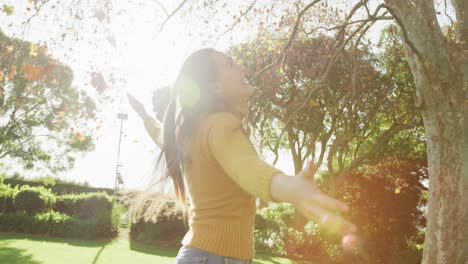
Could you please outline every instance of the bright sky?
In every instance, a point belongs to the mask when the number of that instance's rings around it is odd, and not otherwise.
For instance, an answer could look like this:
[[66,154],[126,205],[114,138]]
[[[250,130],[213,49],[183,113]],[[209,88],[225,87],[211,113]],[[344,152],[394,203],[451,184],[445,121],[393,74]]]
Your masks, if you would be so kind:
[[[79,34],[85,39],[79,40],[57,41],[64,30],[58,24],[40,15],[34,19],[23,35],[19,34],[22,28],[19,21],[24,21],[25,10],[28,5],[26,0],[23,5],[15,1],[10,1],[16,6],[15,13],[11,16],[1,15],[0,28],[8,35],[35,42],[39,41],[48,43],[49,51],[53,56],[71,67],[74,72],[74,85],[80,88],[91,89],[84,84],[88,83],[90,70],[101,70],[121,78],[121,89],[129,91],[143,102],[149,113],[152,109],[151,99],[154,88],[170,84],[174,80],[183,61],[194,50],[205,47],[201,37],[194,36],[184,28],[187,23],[180,23],[176,18],[167,23],[163,32],[156,34],[158,21],[157,5],[143,7],[134,2],[125,5],[125,12],[112,16],[109,25],[97,29],[100,35],[96,36],[90,33],[92,27],[86,23],[81,26],[84,30]],[[94,186],[113,187],[115,178],[120,122],[116,117],[120,107],[116,104],[106,106],[104,122],[99,133],[103,136],[96,142],[95,150],[78,157],[74,170],[56,175],[61,178],[87,182]],[[121,107],[130,117],[125,121],[121,146],[120,161],[123,165],[122,174],[127,188],[143,188],[148,181],[158,153],[146,132],[141,121],[124,100]],[[223,39],[218,43],[209,45],[223,51],[230,45],[247,38],[248,30],[237,34],[236,39]],[[277,166],[289,174],[292,168],[287,159],[282,158]],[[23,172],[31,177],[47,174],[47,172]],[[41,14],[47,13],[48,6],[44,6]],[[85,38],[92,38],[93,43],[88,43]],[[170,10],[170,4],[162,2]],[[62,1],[61,6],[65,6],[67,1]],[[7,26],[13,22],[12,28]]]
[[[200,28],[200,33],[187,28],[187,21],[182,22],[176,17],[169,21],[162,32],[157,34],[158,26],[165,15],[160,7],[152,1],[138,0],[119,2],[124,4],[113,3],[114,7],[109,14],[110,24],[98,23],[99,10],[103,8],[108,1],[96,1],[85,8],[81,16],[85,18],[81,20],[70,18],[66,8],[73,0],[64,0],[52,8],[51,4],[45,5],[40,15],[33,19],[29,27],[21,34],[23,28],[20,23],[25,20],[26,8],[31,5],[25,0],[21,2],[11,0],[0,3],[15,5],[16,9],[12,16],[0,15],[0,28],[8,35],[35,42],[47,42],[50,53],[57,59],[70,66],[74,72],[74,85],[80,89],[94,90],[88,84],[90,71],[102,71],[107,79],[112,75],[117,81],[112,89],[127,90],[143,102],[149,112],[152,112],[151,97],[154,89],[172,83],[184,59],[193,51],[206,46],[210,46],[222,51],[231,45],[253,37],[254,31],[240,29],[215,43],[203,43],[209,37],[204,33],[210,26],[196,20],[196,12],[189,20],[190,28]],[[96,149],[77,158],[75,169],[55,176],[76,181],[85,181],[94,186],[113,187],[115,178],[120,122],[117,118],[119,104],[102,106],[105,118],[100,131],[101,138],[96,142]],[[124,123],[124,135],[122,139],[120,161],[124,165],[122,171],[126,188],[143,188],[150,178],[157,153],[153,143],[145,132],[142,122],[124,101],[123,108],[130,116]],[[293,167],[287,151],[283,151],[277,166],[286,173],[293,174]],[[178,1],[160,1],[168,11],[174,9]],[[217,18],[225,24],[230,24],[232,14],[224,17],[217,14]],[[43,16],[49,12],[62,13],[56,20]],[[62,43],[61,36],[65,32],[67,37]],[[73,38],[73,33],[77,33],[78,39]],[[40,171],[40,176],[49,173]],[[32,177],[39,173],[28,173]]]

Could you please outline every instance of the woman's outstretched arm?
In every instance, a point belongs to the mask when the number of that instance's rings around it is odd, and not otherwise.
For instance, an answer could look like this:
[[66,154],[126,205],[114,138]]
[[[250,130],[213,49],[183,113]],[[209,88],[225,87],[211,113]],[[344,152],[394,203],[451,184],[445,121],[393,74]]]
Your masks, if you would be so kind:
[[337,233],[344,234],[356,232],[356,226],[338,214],[340,212],[345,213],[349,211],[349,207],[344,203],[329,196],[319,190],[314,181],[314,175],[317,168],[311,161],[308,166],[295,176],[292,177],[281,173],[275,174],[272,178],[270,187],[272,196],[274,200],[290,203],[304,215],[305,217],[330,228]]
[[261,159],[257,154],[240,127],[240,119],[230,113],[217,113],[212,116],[205,127],[205,131],[208,149],[229,177],[233,179],[237,184],[252,195],[267,201],[282,202],[290,203],[306,217],[332,229],[335,233],[346,234],[355,231],[356,227],[338,214],[349,211],[347,205],[325,194],[318,189],[313,180],[316,169],[315,165],[310,164],[302,171],[294,177],[286,175]]
[[150,116],[146,111],[142,103],[136,99],[136,98],[131,95],[127,93],[127,96],[131,106],[143,120],[145,128],[148,134],[154,142],[158,147],[162,148],[163,144],[160,135],[162,128],[162,124],[157,120]]

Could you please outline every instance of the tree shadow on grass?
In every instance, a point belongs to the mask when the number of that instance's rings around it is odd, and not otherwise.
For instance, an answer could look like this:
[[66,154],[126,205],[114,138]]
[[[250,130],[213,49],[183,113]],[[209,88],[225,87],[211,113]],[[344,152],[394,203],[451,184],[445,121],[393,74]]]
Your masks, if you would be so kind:
[[0,244],[0,263],[17,264],[41,264],[41,262],[34,260],[32,255],[28,254],[26,250],[16,248],[8,246],[9,242],[5,241],[1,243]]
[[134,251],[137,251],[142,253],[154,255],[167,257],[171,257],[175,258],[178,252],[179,248],[169,248],[151,244],[145,244],[143,243],[130,240],[130,249]]
[[24,233],[8,232],[0,232],[0,240],[9,239],[25,239],[35,241],[55,242],[67,244],[75,246],[84,247],[103,247],[113,241],[113,239],[92,240],[74,239],[72,238],[54,237],[44,235],[28,234]]
[[[62,243],[80,247],[100,247],[100,249],[93,259],[93,264],[97,263],[101,254],[107,245],[113,241],[112,239],[100,240],[85,240],[65,238],[44,236],[45,235],[36,235],[32,234],[1,232],[0,235],[0,239],[4,240],[8,240],[25,239],[35,241],[40,241]],[[0,241],[0,263],[17,264],[38,264],[42,263],[32,260],[32,255],[27,255],[24,250],[19,249],[15,248],[4,247],[10,243],[9,241]]]

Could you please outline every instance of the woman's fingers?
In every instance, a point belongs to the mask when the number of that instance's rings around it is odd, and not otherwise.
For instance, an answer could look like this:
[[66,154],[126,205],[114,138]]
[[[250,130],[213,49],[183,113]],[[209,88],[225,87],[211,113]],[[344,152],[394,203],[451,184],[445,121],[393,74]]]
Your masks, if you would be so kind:
[[313,180],[316,172],[318,168],[312,161],[300,172],[300,176],[301,176],[305,179],[309,180]]
[[131,94],[127,93],[127,96],[129,100],[130,104],[135,111],[141,116],[143,117],[147,114],[145,109],[144,108],[143,104],[139,101],[133,96]]
[[334,210],[343,212],[347,212],[349,211],[349,207],[343,202],[333,198],[325,194],[319,190],[315,189],[308,192],[309,196],[310,196],[308,200],[312,203],[318,204],[320,206],[326,208],[330,210]]
[[306,217],[315,221],[324,227],[333,232],[341,234],[345,234],[356,231],[356,226],[347,220],[341,217],[336,215],[331,212],[313,204],[308,203],[304,203],[299,206],[299,209]]

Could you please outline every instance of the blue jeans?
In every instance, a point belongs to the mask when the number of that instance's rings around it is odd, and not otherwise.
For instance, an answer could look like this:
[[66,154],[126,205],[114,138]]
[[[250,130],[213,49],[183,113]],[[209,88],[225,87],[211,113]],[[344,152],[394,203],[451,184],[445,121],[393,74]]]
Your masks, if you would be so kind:
[[250,264],[253,262],[250,260],[243,260],[235,258],[221,256],[205,251],[187,246],[183,245],[180,249],[176,258],[175,264]]

